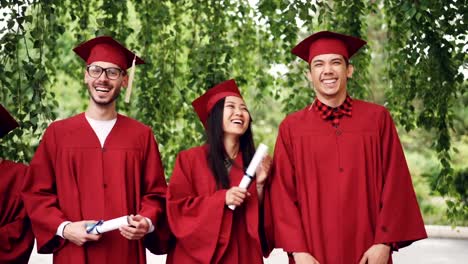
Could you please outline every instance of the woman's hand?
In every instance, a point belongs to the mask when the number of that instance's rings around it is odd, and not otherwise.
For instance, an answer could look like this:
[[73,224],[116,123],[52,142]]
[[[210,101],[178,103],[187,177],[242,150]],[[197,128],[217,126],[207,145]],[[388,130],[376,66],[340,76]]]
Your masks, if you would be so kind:
[[229,206],[230,205],[240,206],[243,202],[247,196],[250,196],[250,194],[245,188],[235,187],[231,187],[226,193],[225,203]]

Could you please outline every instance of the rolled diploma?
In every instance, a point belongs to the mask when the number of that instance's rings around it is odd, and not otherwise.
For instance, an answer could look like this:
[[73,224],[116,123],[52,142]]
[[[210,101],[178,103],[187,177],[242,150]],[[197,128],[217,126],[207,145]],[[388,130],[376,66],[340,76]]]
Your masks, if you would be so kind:
[[100,234],[118,229],[119,227],[129,225],[128,220],[128,216],[123,216],[118,218],[117,218],[105,221],[104,221],[102,225],[99,225],[94,228],[90,233],[91,234]]
[[[246,190],[249,186],[254,177],[257,168],[263,159],[266,155],[268,150],[268,147],[262,143],[258,146],[258,147],[241,181],[239,185],[240,188],[245,188]],[[234,210],[235,209],[235,205],[229,205],[228,207],[232,210]]]

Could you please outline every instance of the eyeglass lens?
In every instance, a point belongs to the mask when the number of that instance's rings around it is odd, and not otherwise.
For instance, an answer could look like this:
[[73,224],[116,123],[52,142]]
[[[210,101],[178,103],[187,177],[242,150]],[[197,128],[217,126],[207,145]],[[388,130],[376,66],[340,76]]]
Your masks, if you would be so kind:
[[122,71],[121,69],[112,67],[108,68],[104,68],[96,65],[90,65],[87,67],[87,71],[89,75],[93,78],[98,78],[103,74],[101,73],[105,72],[108,79],[114,80],[120,77],[120,75]]

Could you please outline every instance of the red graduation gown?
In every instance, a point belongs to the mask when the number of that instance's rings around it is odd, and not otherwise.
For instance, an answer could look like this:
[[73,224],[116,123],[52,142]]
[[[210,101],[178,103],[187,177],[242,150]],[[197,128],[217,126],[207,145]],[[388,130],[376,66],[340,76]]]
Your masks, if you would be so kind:
[[28,263],[29,258],[34,245],[34,237],[32,231],[30,222],[28,218],[20,195],[22,186],[26,176],[27,167],[22,164],[12,162],[4,159],[0,164],[0,263]]
[[[158,225],[164,217],[166,184],[157,144],[150,128],[130,118],[120,115],[106,140],[103,148],[83,113],[73,117],[52,123],[47,129],[30,165],[28,180],[23,195],[26,207],[32,221],[33,229],[37,239],[39,253],[54,253],[54,263],[146,263],[144,241],[130,241],[121,236],[119,231],[106,232],[98,242],[87,242],[82,248],[55,235],[58,227],[63,221],[97,220],[101,219],[106,220],[130,214],[140,214],[151,219],[157,231],[161,231]],[[151,237],[152,233],[144,237]]]
[[[206,159],[207,149],[205,145],[180,152],[177,158],[174,170],[169,184],[167,198],[167,211],[170,227],[176,238],[175,247],[170,250],[167,257],[167,263],[214,263],[232,264],[245,263],[254,264],[263,262],[261,241],[259,233],[259,202],[255,183],[250,186],[248,190],[252,195],[245,200],[243,205],[232,211],[225,204],[226,189],[217,190],[215,181]],[[232,186],[238,186],[243,175],[242,162],[242,156],[238,155],[231,169],[229,175]]]
[[358,263],[365,251],[374,244],[396,242],[400,248],[427,237],[402,148],[393,122],[389,113],[384,107],[358,100],[353,100],[353,117],[344,117],[337,128],[320,118],[319,114],[309,107],[288,116],[280,126],[274,154],[272,182],[266,201],[272,204],[274,219],[274,234],[276,246],[288,252],[310,252],[321,264]]

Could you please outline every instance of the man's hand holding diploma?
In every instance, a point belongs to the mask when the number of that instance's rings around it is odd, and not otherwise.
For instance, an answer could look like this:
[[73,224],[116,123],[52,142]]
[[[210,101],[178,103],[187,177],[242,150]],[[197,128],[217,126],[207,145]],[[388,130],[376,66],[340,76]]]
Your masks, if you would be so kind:
[[101,235],[97,234],[89,234],[86,230],[86,226],[89,225],[93,225],[98,221],[79,221],[77,222],[73,222],[66,225],[63,230],[63,237],[66,239],[79,246],[81,246],[85,243],[89,241],[97,241],[100,239]]
[[130,215],[128,218],[129,225],[127,226],[120,226],[119,230],[122,236],[130,240],[138,240],[144,237],[145,234],[149,231],[150,225],[146,219],[146,218],[140,215]]

